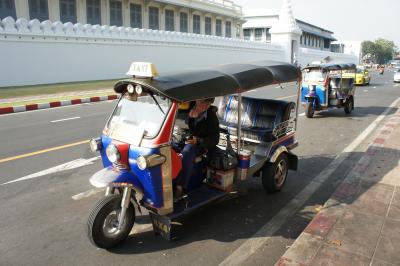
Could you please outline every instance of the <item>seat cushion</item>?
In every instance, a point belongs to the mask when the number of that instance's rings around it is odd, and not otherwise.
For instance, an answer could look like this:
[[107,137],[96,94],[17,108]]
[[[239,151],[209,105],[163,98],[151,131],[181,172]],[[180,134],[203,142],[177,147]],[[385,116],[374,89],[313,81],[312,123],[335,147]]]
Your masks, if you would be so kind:
[[[259,141],[270,141],[273,139],[272,132],[276,126],[290,118],[291,111],[295,109],[295,105],[293,102],[265,99],[261,99],[246,97],[242,97],[242,103],[240,107],[242,111],[241,122],[243,137]],[[228,128],[231,134],[237,136],[238,111],[239,109],[237,96],[226,96],[220,103],[218,111],[218,116],[222,127]]]

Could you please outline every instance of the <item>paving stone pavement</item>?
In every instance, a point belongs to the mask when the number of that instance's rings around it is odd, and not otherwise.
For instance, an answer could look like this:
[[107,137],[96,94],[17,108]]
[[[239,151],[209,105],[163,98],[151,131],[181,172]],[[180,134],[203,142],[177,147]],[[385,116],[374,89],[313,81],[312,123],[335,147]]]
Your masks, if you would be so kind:
[[282,257],[276,262],[275,266],[306,265],[400,265],[400,109],[395,113],[390,115],[384,124],[378,129],[378,133],[369,145],[367,150],[336,190],[320,211]]

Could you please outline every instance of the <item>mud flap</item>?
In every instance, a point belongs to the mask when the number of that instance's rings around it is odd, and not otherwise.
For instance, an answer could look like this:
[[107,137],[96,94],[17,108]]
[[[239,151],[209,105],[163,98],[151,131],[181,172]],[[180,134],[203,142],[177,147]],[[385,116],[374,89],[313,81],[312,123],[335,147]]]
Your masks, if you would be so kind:
[[171,241],[176,238],[173,234],[172,225],[171,219],[167,216],[161,215],[155,214],[157,213],[150,212],[150,217],[152,222],[154,233],[161,236],[168,241]]
[[292,170],[296,171],[298,167],[298,157],[294,154],[290,152],[287,153],[288,157],[289,165],[289,169]]

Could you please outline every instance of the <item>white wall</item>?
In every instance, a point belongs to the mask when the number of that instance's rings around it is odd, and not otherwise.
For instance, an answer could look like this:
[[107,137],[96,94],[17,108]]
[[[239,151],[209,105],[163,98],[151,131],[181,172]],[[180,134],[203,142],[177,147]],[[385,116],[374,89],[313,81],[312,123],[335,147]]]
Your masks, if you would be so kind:
[[11,86],[79,81],[112,79],[124,77],[126,71],[132,61],[147,61],[155,63],[159,72],[204,67],[220,64],[256,60],[279,60],[284,57],[282,47],[234,39],[210,36],[119,27],[97,26],[55,22],[46,21],[41,23],[35,20],[28,22],[24,19],[20,19],[15,23],[12,18],[7,18],[2,21],[0,29],[0,87]]
[[[273,45],[260,42],[252,42],[238,39],[173,32],[156,31],[144,29],[136,29],[120,27],[98,26],[86,25],[45,21],[41,23],[37,20],[28,21],[19,18],[16,23],[11,17],[2,20],[0,26],[0,87],[80,81],[113,79],[125,77],[125,73],[132,61],[148,61],[156,64],[159,72],[190,69],[228,63],[241,62],[247,62],[257,60],[271,60],[286,61],[284,46]],[[303,67],[309,62],[322,59],[328,55],[346,62],[355,62],[353,56],[301,48],[297,59]]]
[[355,55],[340,53],[336,53],[325,51],[306,48],[299,48],[299,50],[297,58],[299,64],[303,67],[310,63],[314,61],[320,61],[329,56],[333,63],[334,62],[349,63],[353,63],[357,64],[358,62],[358,57],[354,56]]

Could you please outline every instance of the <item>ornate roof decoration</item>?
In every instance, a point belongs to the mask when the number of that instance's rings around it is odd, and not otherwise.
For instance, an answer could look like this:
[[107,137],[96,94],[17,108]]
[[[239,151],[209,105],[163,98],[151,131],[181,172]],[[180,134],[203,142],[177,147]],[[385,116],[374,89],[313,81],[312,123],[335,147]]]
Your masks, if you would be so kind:
[[271,33],[293,33],[302,34],[302,32],[296,21],[293,14],[291,2],[290,0],[283,0],[283,5],[280,12],[279,16],[279,20],[271,29]]

